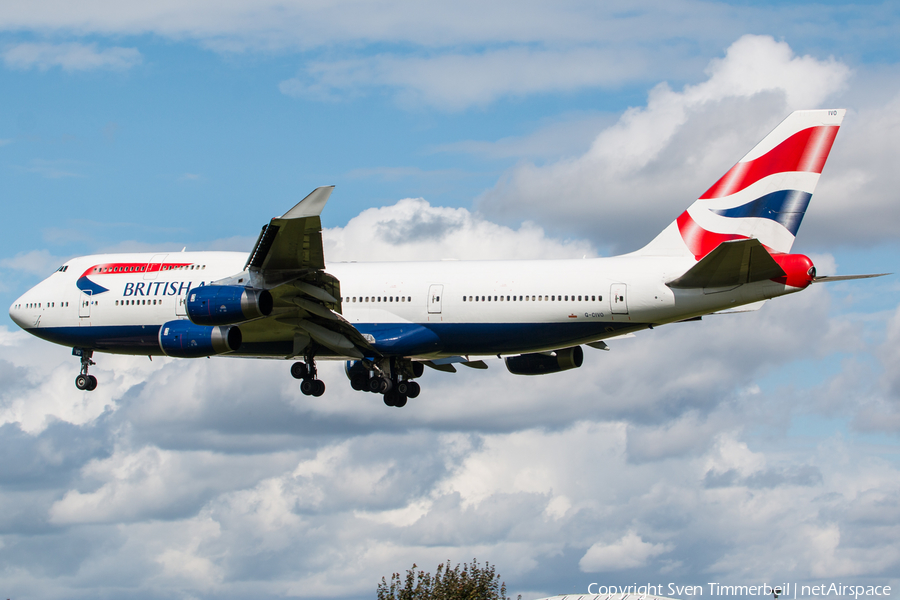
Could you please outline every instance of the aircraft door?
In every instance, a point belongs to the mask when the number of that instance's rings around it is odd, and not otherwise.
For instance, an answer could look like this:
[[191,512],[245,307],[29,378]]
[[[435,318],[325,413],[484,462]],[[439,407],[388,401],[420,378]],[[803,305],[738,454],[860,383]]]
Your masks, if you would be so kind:
[[157,254],[152,257],[145,270],[143,278],[145,280],[155,280],[168,254]]
[[442,310],[442,295],[443,285],[439,284],[434,284],[429,287],[428,306],[428,314],[440,314]]
[[92,298],[92,290],[83,290],[79,297],[79,318],[88,318],[90,317]]
[[627,301],[627,285],[621,283],[611,285],[610,297],[611,314],[628,314]]
[[176,305],[176,316],[187,316],[186,305],[186,294],[184,295],[179,295],[175,297]]

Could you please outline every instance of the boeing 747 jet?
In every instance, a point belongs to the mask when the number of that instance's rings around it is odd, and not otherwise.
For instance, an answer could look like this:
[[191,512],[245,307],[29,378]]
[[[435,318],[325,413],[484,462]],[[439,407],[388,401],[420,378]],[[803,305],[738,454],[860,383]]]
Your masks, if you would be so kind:
[[89,371],[95,352],[189,358],[215,356],[294,359],[290,369],[304,395],[321,396],[326,389],[315,368],[318,359],[346,361],[346,372],[353,389],[381,394],[386,405],[401,407],[421,393],[417,379],[427,367],[454,373],[456,365],[486,369],[482,356],[502,356],[509,371],[521,375],[548,374],[582,366],[583,346],[606,349],[606,339],[740,307],[752,311],[769,299],[803,290],[814,282],[875,276],[818,277],[810,258],[789,253],[846,110],[806,110],[791,114],[646,246],[627,255],[593,259],[551,260],[327,263],[324,257],[320,214],[334,187],[319,187],[291,209],[264,225],[252,252],[172,252],[93,255],[72,259],[15,301],[8,314],[24,330],[47,341],[72,347],[82,366],[74,382],[79,390],[95,390],[98,381]]

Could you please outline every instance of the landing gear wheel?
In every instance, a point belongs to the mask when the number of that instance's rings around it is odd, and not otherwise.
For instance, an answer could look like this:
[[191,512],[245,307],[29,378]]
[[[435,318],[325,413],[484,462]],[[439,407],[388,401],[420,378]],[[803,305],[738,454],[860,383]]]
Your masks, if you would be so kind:
[[406,395],[410,398],[415,398],[419,396],[421,389],[419,383],[412,381],[407,382],[407,388]]
[[394,402],[394,406],[400,408],[406,406],[408,396],[403,394],[398,393],[396,398]]
[[382,377],[373,377],[369,382],[369,390],[374,393],[387,393],[391,388],[390,381]]
[[313,394],[316,389],[316,384],[317,380],[306,378],[301,381],[300,386],[300,390],[303,394],[308,396]]
[[314,388],[312,392],[312,396],[319,397],[323,395],[326,387],[323,381],[319,380],[314,380]]
[[93,352],[91,349],[77,348],[73,348],[73,355],[80,357],[81,367],[81,373],[76,377],[75,382],[76,388],[80,390],[91,391],[96,389],[98,383],[96,377],[88,374],[89,367],[97,364],[91,360]]
[[398,395],[396,391],[392,390],[385,393],[383,397],[385,405],[391,407],[395,406],[398,399]]
[[303,379],[307,377],[309,373],[308,367],[305,363],[301,362],[296,362],[291,365],[290,372],[293,378],[298,379]]
[[351,387],[357,391],[361,391],[368,390],[369,384],[368,377],[364,374],[358,374],[353,376],[351,380]]
[[409,390],[409,381],[401,381],[397,384],[396,388],[399,394],[403,395],[407,395]]
[[75,379],[75,384],[77,389],[82,390],[88,390],[90,385],[90,380],[88,375],[84,374],[79,374]]

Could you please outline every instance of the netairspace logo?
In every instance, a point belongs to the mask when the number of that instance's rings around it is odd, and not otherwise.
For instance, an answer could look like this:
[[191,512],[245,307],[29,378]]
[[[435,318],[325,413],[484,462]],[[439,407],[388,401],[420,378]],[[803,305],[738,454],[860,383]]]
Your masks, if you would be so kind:
[[608,596],[630,594],[657,596],[674,596],[678,597],[707,595],[720,597],[725,596],[768,596],[790,598],[824,597],[828,596],[841,597],[852,597],[856,600],[861,597],[891,596],[891,586],[844,585],[840,583],[828,583],[817,585],[801,585],[794,583],[750,585],[728,585],[717,582],[707,582],[706,586],[700,585],[678,585],[674,583],[621,586],[610,586],[592,583],[588,586],[588,594]]

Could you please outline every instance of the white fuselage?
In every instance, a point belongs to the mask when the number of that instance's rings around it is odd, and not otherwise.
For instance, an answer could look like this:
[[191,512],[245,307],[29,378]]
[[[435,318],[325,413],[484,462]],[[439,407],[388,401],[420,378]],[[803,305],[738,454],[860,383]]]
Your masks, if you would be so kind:
[[[411,323],[424,327],[439,340],[414,354],[419,356],[488,355],[544,351],[604,339],[639,329],[686,319],[799,290],[771,280],[715,290],[673,290],[665,284],[693,266],[690,258],[625,255],[620,257],[570,260],[467,261],[356,263],[330,263],[325,270],[340,281],[341,314],[365,336],[382,344],[382,351],[389,354],[398,329]],[[113,353],[159,354],[159,328],[168,321],[187,318],[184,306],[187,290],[241,273],[247,259],[246,253],[218,252],[94,255],[73,259],[15,301],[8,313],[19,326],[37,336],[64,345]],[[240,324],[246,344],[237,354],[255,356],[287,356],[294,332],[273,320],[284,307],[276,307],[270,318]]]

